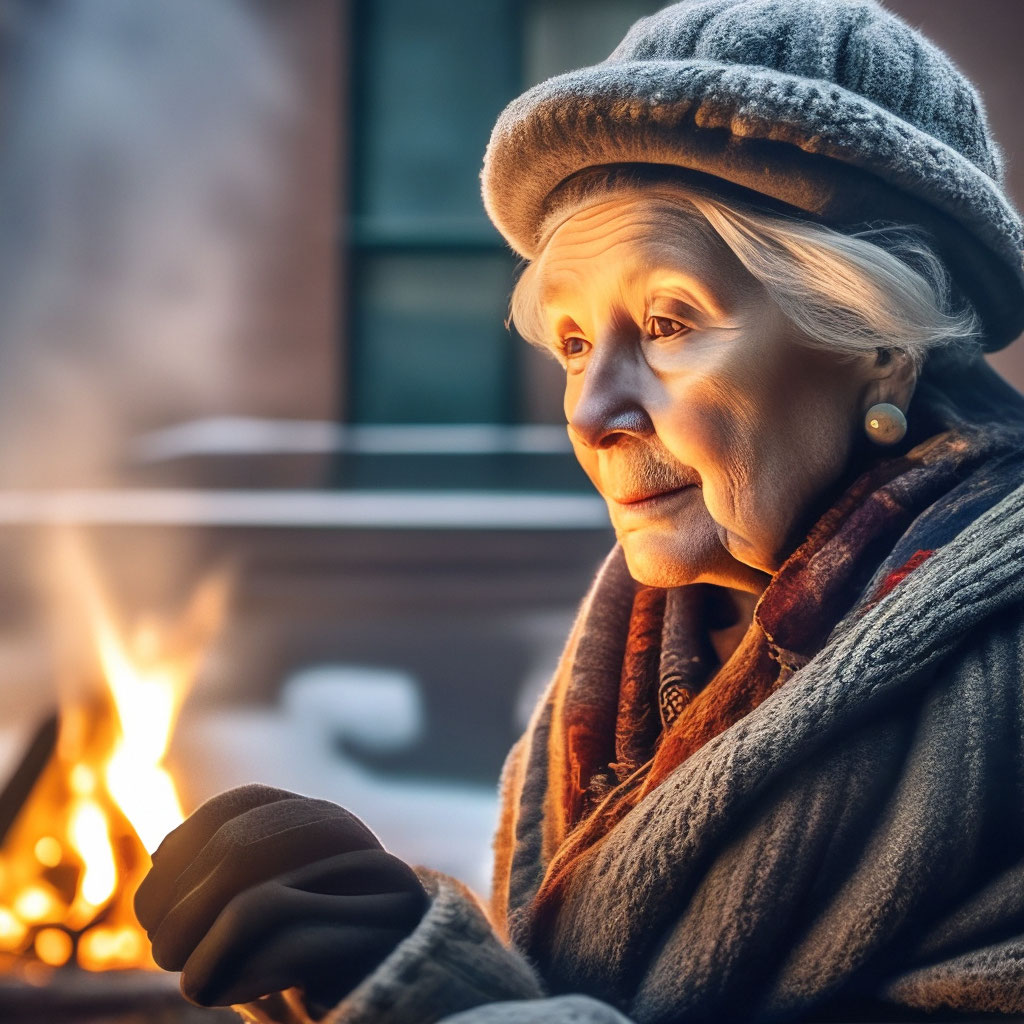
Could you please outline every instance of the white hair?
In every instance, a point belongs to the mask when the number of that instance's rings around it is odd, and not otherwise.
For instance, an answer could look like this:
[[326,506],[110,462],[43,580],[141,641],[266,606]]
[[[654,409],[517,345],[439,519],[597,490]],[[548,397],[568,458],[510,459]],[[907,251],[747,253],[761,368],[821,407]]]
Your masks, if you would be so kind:
[[[641,192],[646,197],[665,199],[679,205],[705,234],[709,226],[800,332],[800,342],[850,356],[878,350],[902,349],[919,370],[929,352],[938,348],[959,350],[964,354],[979,353],[980,320],[967,303],[954,305],[950,280],[943,262],[916,230],[900,226],[876,226],[848,235],[815,222],[724,200],[685,183],[662,179],[653,181],[611,170],[589,174],[547,217],[541,225],[541,255],[557,228],[579,210],[617,195]],[[527,341],[551,352],[535,288],[537,259],[523,270],[511,296],[508,321]]]

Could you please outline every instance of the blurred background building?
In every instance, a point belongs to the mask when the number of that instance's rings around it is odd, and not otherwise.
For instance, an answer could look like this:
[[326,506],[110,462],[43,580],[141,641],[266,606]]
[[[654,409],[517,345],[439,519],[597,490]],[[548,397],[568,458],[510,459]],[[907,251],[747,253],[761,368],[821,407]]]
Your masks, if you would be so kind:
[[[20,735],[52,707],[58,690],[51,594],[67,582],[38,555],[54,521],[79,522],[126,619],[170,613],[210,565],[232,565],[235,595],[182,723],[174,751],[189,802],[254,777],[334,798],[361,812],[399,854],[455,871],[482,887],[498,768],[556,660],[576,604],[611,540],[603,509],[573,461],[560,420],[560,369],[502,326],[516,261],[483,214],[477,182],[481,156],[497,112],[529,84],[605,57],[633,20],[662,6],[649,0],[0,0],[0,545],[6,570],[0,583],[0,704],[11,729],[5,756],[16,758]],[[1019,0],[888,0],[888,5],[944,46],[982,89],[1019,204],[1024,197],[1017,44],[1024,19]],[[429,833],[430,805],[463,824],[465,845]],[[1024,355],[1013,346],[994,362],[1019,387],[1024,386]]]

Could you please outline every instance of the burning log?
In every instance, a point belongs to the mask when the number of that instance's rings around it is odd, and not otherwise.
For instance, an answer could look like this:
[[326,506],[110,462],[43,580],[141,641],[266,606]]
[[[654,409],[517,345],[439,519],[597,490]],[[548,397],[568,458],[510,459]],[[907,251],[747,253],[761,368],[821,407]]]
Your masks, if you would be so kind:
[[[5,970],[0,979],[0,1020],[13,1024],[24,1021],[71,1022],[77,1024],[100,1019],[106,1024],[136,1024],[143,1019],[149,1024],[198,1024],[239,1019],[231,1012],[198,1009],[183,1002],[174,976],[159,972],[132,970],[88,970],[74,965],[62,953],[75,945],[71,932],[61,926],[39,929],[31,946],[36,955],[4,953],[0,958]],[[52,714],[40,725],[0,796],[0,849],[9,850],[8,838],[17,820],[57,753],[58,717]],[[73,902],[69,886],[64,885],[65,901]],[[47,859],[47,844],[35,851]],[[61,937],[48,939],[44,936],[57,932]],[[69,961],[58,967],[52,963],[63,959]],[[53,860],[57,851],[49,850],[49,859]],[[148,866],[148,855],[143,855],[144,866]],[[60,876],[54,864],[54,877]]]
[[0,847],[0,967],[8,974],[24,974],[27,963],[34,961],[56,968],[73,961],[87,970],[152,966],[148,945],[132,911],[130,899],[149,866],[149,855],[136,830],[112,795],[106,775],[117,740],[116,715],[109,702],[97,702],[87,707],[71,709],[63,716],[51,754],[40,772],[37,763],[46,744],[37,738],[13,778],[15,797],[34,773],[35,778]]
[[[173,781],[164,763],[176,717],[221,618],[226,596],[226,576],[222,573],[199,588],[176,623],[130,631],[119,623],[81,547],[66,548],[66,562],[76,580],[103,681],[40,726],[0,797],[0,1017],[7,1021],[24,1000],[51,1020],[66,1002],[111,1001],[111,985],[87,976],[107,971],[122,979],[137,971],[151,982],[132,980],[127,990],[146,991],[158,1003],[169,996],[164,976],[156,975],[147,937],[134,917],[133,894],[150,867],[150,852],[184,817]],[[45,984],[46,995],[29,991]]]
[[0,849],[4,843],[17,816],[54,752],[58,731],[58,715],[54,713],[45,719],[31,739],[26,751],[0,796]]

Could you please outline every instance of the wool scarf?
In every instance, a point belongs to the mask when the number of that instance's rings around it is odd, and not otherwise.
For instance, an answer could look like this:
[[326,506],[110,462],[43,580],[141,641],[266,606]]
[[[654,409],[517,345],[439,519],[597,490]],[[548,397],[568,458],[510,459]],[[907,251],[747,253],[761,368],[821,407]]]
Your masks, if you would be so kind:
[[895,570],[873,582],[876,571],[919,515],[956,487],[988,459],[1019,446],[1019,435],[963,423],[920,437],[936,424],[921,416],[917,433],[892,455],[872,461],[814,522],[806,537],[771,578],[737,647],[721,664],[715,654],[713,632],[727,625],[731,602],[722,587],[697,583],[668,590],[641,585],[630,579],[620,548],[610,555],[589,594],[548,697],[552,707],[544,830],[544,875],[524,917],[526,950],[542,960],[573,868],[634,806],[682,766],[688,757],[771,696],[820,650],[839,620],[852,610],[863,613],[931,555],[930,548],[915,548]]

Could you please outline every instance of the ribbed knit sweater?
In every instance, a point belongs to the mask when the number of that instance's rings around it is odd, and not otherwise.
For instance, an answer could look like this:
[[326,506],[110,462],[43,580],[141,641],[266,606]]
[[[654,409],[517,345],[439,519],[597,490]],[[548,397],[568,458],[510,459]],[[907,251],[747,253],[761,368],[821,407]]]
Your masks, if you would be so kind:
[[[821,649],[764,702],[695,752],[588,851],[573,873],[541,956],[526,953],[524,910],[544,874],[546,854],[537,839],[553,796],[548,777],[551,689],[506,762],[492,901],[489,908],[457,881],[424,868],[417,869],[433,901],[418,928],[325,1019],[330,1024],[527,1024],[577,1024],[884,1019],[887,1005],[897,1011],[1024,1014],[1024,658],[1024,459],[1013,452],[978,469],[935,510],[920,515],[880,565],[860,601],[834,628]],[[902,575],[896,571],[922,547],[935,552]]]

